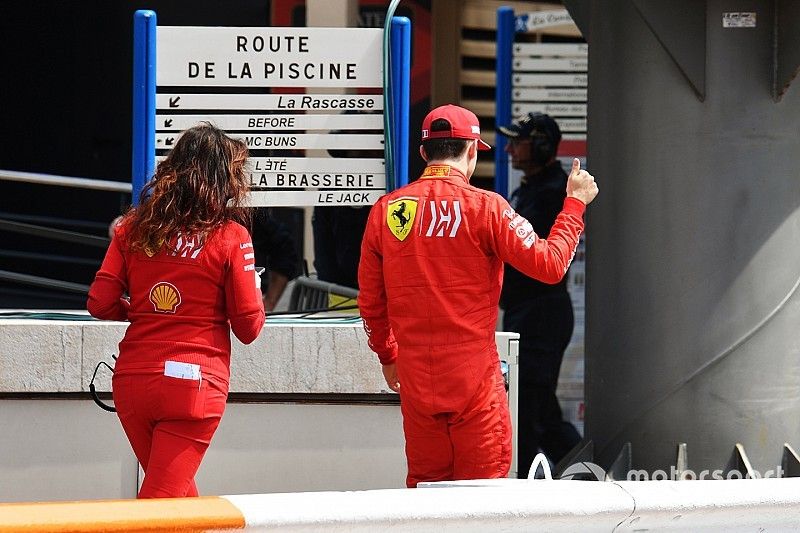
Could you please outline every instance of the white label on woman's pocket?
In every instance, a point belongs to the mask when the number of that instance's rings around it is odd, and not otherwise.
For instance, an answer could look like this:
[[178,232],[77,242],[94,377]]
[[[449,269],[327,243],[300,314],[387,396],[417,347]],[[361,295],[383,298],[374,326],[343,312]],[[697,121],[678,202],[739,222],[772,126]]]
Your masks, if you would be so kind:
[[164,376],[190,380],[197,380],[201,379],[200,365],[173,361],[166,361],[165,365]]

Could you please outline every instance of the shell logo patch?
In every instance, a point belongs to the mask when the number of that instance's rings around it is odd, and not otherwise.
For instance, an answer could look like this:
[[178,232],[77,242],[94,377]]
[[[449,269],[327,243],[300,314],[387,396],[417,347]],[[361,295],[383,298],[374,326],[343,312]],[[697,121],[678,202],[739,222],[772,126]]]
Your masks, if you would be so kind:
[[181,303],[181,297],[180,293],[176,287],[170,283],[166,282],[159,282],[152,287],[148,298],[154,307],[154,311],[161,313],[175,313],[177,308]]
[[391,232],[398,240],[403,241],[408,236],[413,225],[417,209],[418,202],[418,198],[408,197],[401,197],[387,203],[387,215],[386,219],[388,228]]

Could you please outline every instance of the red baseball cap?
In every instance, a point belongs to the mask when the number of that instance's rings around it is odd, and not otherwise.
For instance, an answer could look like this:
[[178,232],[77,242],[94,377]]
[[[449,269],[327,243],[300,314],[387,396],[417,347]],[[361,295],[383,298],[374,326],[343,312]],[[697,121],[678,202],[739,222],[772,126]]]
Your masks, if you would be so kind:
[[[478,141],[478,150],[490,150],[492,147],[480,138],[480,127],[479,122],[475,114],[465,108],[450,104],[447,104],[436,108],[429,112],[425,118],[422,125],[422,141],[439,138],[474,139]],[[450,130],[435,131],[431,131],[431,124],[435,121],[440,119],[446,120],[450,125]]]

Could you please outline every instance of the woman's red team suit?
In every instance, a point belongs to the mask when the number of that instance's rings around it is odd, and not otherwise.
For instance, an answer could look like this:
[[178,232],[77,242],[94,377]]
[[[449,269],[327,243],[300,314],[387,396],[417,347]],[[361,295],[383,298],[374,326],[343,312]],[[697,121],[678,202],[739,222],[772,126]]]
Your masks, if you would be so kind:
[[[197,496],[194,476],[224,412],[229,384],[231,345],[230,330],[245,344],[252,342],[262,330],[265,317],[260,289],[256,285],[252,242],[247,229],[234,222],[227,222],[202,241],[198,237],[179,235],[153,255],[142,252],[131,253],[128,249],[125,224],[118,226],[101,267],[90,289],[87,307],[93,317],[110,320],[129,320],[130,324],[121,343],[113,380],[113,397],[119,418],[135,453],[146,474],[139,494],[139,498]],[[127,291],[130,302],[122,297]]]

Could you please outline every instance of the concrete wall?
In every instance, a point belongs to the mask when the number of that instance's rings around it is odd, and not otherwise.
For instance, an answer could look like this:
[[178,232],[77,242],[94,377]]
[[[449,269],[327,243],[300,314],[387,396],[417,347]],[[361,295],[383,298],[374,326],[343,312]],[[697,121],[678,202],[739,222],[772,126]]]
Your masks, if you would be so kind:
[[[205,494],[404,487],[405,474],[402,428],[397,400],[387,392],[378,361],[368,347],[360,321],[347,324],[290,323],[274,320],[253,344],[246,346],[234,340],[232,359],[231,393],[288,393],[286,403],[229,403],[224,417],[196,479]],[[115,415],[100,410],[85,394],[74,400],[53,398],[53,393],[86,393],[97,361],[104,360],[110,364],[128,324],[96,321],[4,320],[0,324],[0,393],[8,395],[0,404],[0,501],[23,501],[135,497],[139,468]],[[336,405],[320,403],[290,403],[298,398],[291,393],[346,394],[385,394],[383,406],[378,395],[375,404]],[[95,383],[99,391],[110,391],[110,372],[102,367]],[[37,399],[22,393],[37,393]]]
[[[395,394],[387,392],[377,358],[368,348],[361,321],[342,319],[335,323],[273,319],[252,345],[233,344],[231,384],[232,393],[252,393],[253,403],[231,401],[196,478],[202,494],[220,494],[397,488],[404,486],[406,472],[401,417]],[[98,409],[85,393],[98,360],[111,363],[127,324],[110,322],[7,319],[0,321],[0,396],[0,461],[0,502],[124,498],[135,497],[140,475],[136,461],[115,415]],[[110,391],[110,371],[102,368],[95,383],[99,391]],[[499,333],[496,338],[501,351],[508,352],[517,334]],[[308,394],[318,394],[311,404]]]
[[[675,464],[677,443],[687,443],[692,469],[724,468],[736,443],[742,443],[755,469],[772,469],[780,459],[782,443],[800,443],[800,409],[797,325],[800,320],[800,283],[797,266],[800,261],[800,180],[796,179],[800,162],[800,93],[796,80],[779,102],[771,95],[777,67],[796,54],[776,25],[797,23],[781,2],[724,0],[659,2],[619,0],[576,1],[589,9],[589,166],[602,191],[587,213],[586,433],[595,442],[595,460],[608,465],[626,442],[632,443],[634,467],[653,470]],[[741,11],[757,13],[757,25],[749,28],[725,27],[723,16]]]
[[[202,495],[395,488],[404,487],[406,470],[400,412],[398,405],[348,405],[269,403],[229,403],[222,421],[197,475],[197,484]],[[49,501],[134,498],[141,478],[138,465],[116,416],[98,409],[91,400],[38,400],[3,400],[0,407],[0,502]]]
[[[387,391],[377,358],[370,351],[360,322],[348,324],[294,324],[276,321],[267,326],[255,342],[246,347],[234,339],[231,368],[231,392],[276,393],[381,393]],[[13,319],[0,321],[0,393],[54,393],[87,391],[96,363],[103,359],[113,366],[112,355],[117,353],[117,346],[128,324],[96,321],[70,321]],[[102,368],[95,383],[98,391],[110,391],[110,373]]]

